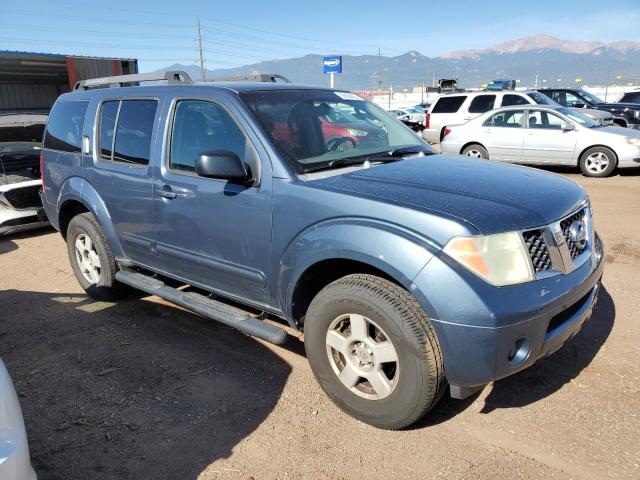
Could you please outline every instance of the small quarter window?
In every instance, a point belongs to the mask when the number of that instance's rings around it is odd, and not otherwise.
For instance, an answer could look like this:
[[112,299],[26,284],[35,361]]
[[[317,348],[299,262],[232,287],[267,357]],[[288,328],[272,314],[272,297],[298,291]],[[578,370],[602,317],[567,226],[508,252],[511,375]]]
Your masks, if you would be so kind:
[[109,101],[102,104],[100,119],[100,155],[103,159],[112,160],[112,155],[113,137],[114,135],[116,118],[120,101]]
[[44,140],[44,148],[66,152],[77,153],[81,153],[81,146],[85,115],[88,105],[88,101],[57,102],[50,113]]

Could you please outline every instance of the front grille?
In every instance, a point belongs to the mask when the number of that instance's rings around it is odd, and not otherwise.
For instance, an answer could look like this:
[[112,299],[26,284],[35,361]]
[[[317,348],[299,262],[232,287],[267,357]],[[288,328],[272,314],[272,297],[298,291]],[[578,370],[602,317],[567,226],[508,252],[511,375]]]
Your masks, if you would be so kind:
[[552,264],[548,249],[542,235],[542,230],[533,230],[529,231],[523,232],[523,238],[527,247],[534,269],[536,273],[543,271],[552,269]]
[[584,250],[580,248],[579,244],[571,240],[569,235],[569,231],[571,224],[575,221],[584,221],[586,213],[586,207],[568,217],[562,220],[560,223],[561,230],[566,242],[568,248],[570,252],[572,260],[576,258]]
[[8,203],[10,203],[12,207],[17,209],[36,208],[41,207],[42,205],[39,193],[41,187],[37,185],[26,187],[18,188],[5,192],[4,195]]

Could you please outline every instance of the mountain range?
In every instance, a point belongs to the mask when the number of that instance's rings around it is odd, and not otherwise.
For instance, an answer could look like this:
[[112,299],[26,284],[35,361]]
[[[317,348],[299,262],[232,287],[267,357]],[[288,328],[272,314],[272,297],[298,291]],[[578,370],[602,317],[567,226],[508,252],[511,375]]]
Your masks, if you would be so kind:
[[[612,43],[592,42],[573,42],[542,34],[522,38],[494,45],[487,48],[451,52],[437,57],[427,57],[414,50],[398,56],[343,55],[343,73],[336,76],[336,87],[354,90],[372,90],[379,84],[379,72],[382,72],[382,86],[385,90],[391,86],[397,91],[423,84],[430,85],[435,78],[458,78],[461,86],[478,87],[490,80],[504,78],[520,80],[520,85],[533,87],[537,74],[538,86],[549,85],[565,86],[575,84],[577,78],[583,84],[628,83],[640,81],[640,42],[630,41]],[[322,72],[322,55],[309,54],[302,57],[265,61],[235,68],[206,70],[206,79],[260,73],[278,73],[295,82],[314,85],[328,85],[328,79]],[[199,66],[174,64],[160,70],[185,70],[195,79],[200,77]]]

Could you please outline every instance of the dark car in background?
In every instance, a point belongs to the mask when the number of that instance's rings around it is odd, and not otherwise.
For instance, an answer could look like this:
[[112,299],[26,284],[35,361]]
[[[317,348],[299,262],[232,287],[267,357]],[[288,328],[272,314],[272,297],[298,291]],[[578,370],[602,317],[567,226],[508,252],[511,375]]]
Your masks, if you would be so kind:
[[640,129],[640,104],[636,103],[630,103],[628,98],[623,97],[620,102],[612,103],[606,102],[594,95],[582,89],[577,89],[559,88],[557,89],[543,89],[538,90],[563,106],[577,108],[587,108],[610,112],[614,118],[613,123],[619,126],[631,128]]
[[47,115],[36,113],[10,113],[0,115],[0,235],[48,225],[40,197],[41,182],[40,177],[40,156],[43,133],[47,120]]
[[623,95],[618,101],[618,103],[631,103],[640,104],[640,90],[629,92],[628,92],[624,94]]

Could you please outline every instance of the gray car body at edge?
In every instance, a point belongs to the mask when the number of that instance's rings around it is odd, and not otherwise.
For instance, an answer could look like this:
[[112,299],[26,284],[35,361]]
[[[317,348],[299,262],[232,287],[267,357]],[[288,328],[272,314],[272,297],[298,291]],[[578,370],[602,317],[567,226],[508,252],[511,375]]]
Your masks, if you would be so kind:
[[[588,259],[571,273],[545,277],[523,284],[497,289],[442,254],[442,248],[453,236],[487,234],[531,228],[550,224],[577,210],[588,200],[585,190],[561,176],[494,162],[480,169],[475,160],[458,156],[430,155],[367,168],[352,167],[300,176],[293,173],[237,94],[241,91],[274,88],[307,88],[295,85],[219,84],[207,85],[107,89],[63,95],[59,101],[90,100],[83,132],[93,139],[94,119],[98,103],[105,98],[140,96],[160,99],[149,169],[137,169],[103,164],[96,159],[94,141],[88,155],[66,154],[45,149],[45,208],[54,227],[59,228],[59,215],[69,201],[82,203],[99,221],[119,262],[146,267],[284,318],[294,327],[301,328],[304,312],[295,312],[296,286],[307,271],[325,262],[360,262],[381,272],[412,292],[432,321],[443,352],[447,381],[457,389],[482,385],[520,370],[559,347],[580,328],[593,307],[602,271],[602,247],[595,235]],[[163,260],[171,247],[158,240],[170,226],[149,220],[157,216],[162,200],[152,194],[166,181],[167,123],[175,98],[209,98],[223,103],[254,144],[261,161],[261,178],[258,186],[246,187],[199,178],[199,189],[210,189],[209,200],[192,204],[193,210],[181,210],[183,228],[178,233],[190,247],[180,254],[182,265],[169,268]],[[514,339],[524,334],[533,340],[532,354],[517,368],[510,368],[505,359]],[[591,295],[584,307],[551,336],[546,331],[551,318],[587,295]],[[126,222],[141,222],[132,242],[123,242],[122,228]],[[106,191],[118,179],[117,199]],[[155,254],[144,251],[155,245]]]

